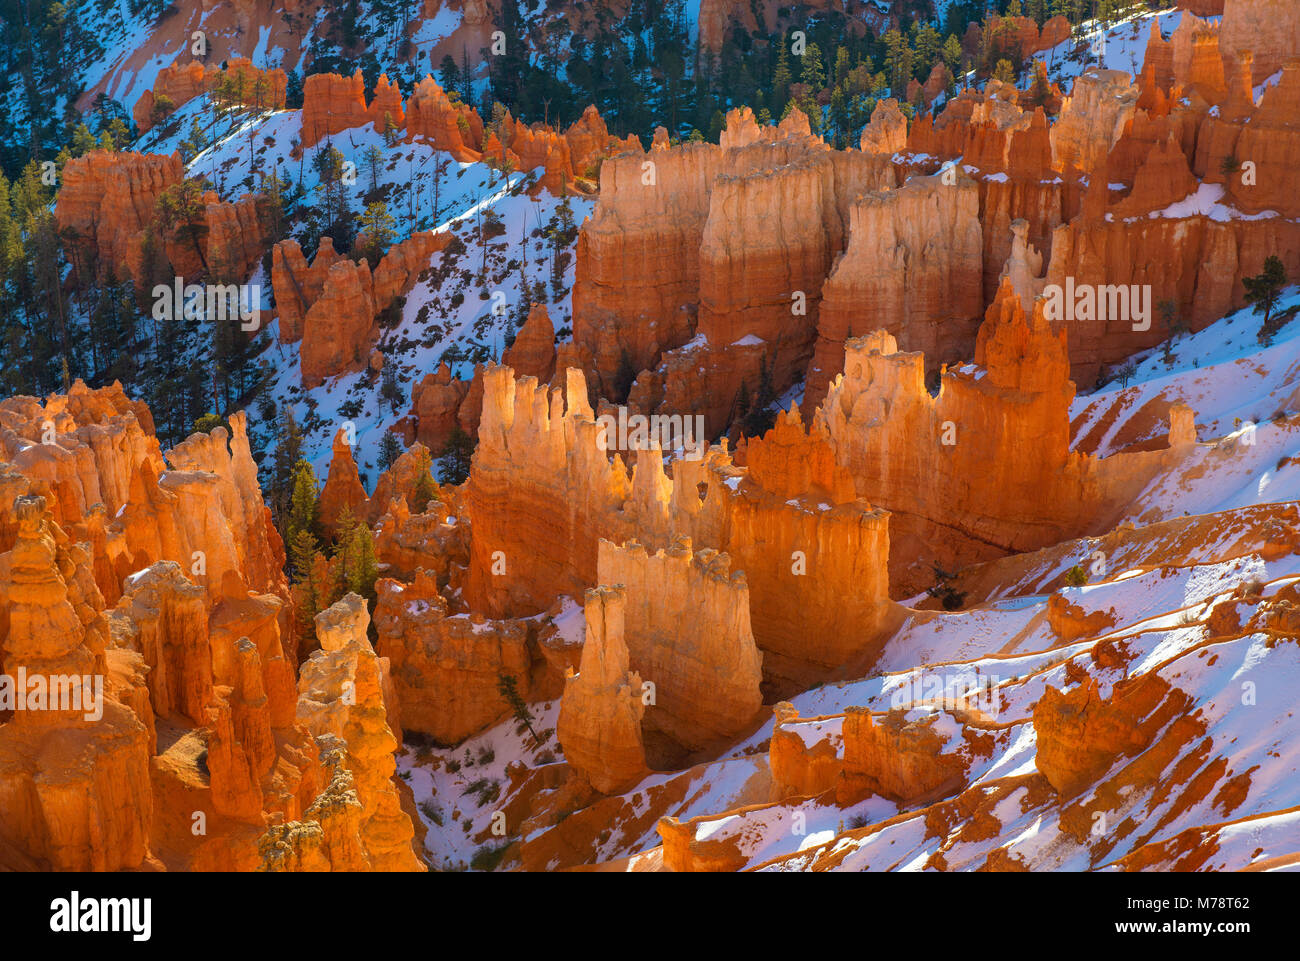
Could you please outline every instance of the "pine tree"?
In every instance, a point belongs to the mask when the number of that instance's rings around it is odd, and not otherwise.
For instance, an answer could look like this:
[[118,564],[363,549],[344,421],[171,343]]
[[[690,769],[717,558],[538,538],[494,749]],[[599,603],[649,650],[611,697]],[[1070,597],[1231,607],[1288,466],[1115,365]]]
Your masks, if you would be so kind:
[[160,195],[158,201],[159,221],[164,230],[189,239],[198,257],[205,275],[211,274],[200,240],[206,228],[206,204],[204,200],[204,183],[201,178],[191,177],[169,187]]
[[368,203],[361,219],[361,233],[357,236],[360,243],[360,252],[368,258],[373,268],[393,239],[396,227],[395,218],[389,213],[387,204],[381,201]]
[[[432,456],[426,449],[421,449],[417,458],[416,471],[416,478],[412,490],[410,507],[413,513],[424,513],[430,503],[440,500],[438,486],[432,475]],[[453,432],[458,428],[453,428]]]
[[442,483],[458,486],[469,477],[474,447],[473,439],[457,424],[451,431],[446,445],[439,459],[439,477]]
[[1246,291],[1245,302],[1253,306],[1254,313],[1262,314],[1264,319],[1257,338],[1260,344],[1266,346],[1271,344],[1276,331],[1272,324],[1272,313],[1287,283],[1287,274],[1283,262],[1276,255],[1270,255],[1266,260],[1261,274],[1254,277],[1245,277],[1241,280]]
[[802,58],[801,73],[801,82],[808,85],[814,92],[819,91],[826,86],[826,73],[819,46],[815,42],[809,43]]
[[319,611],[326,607],[323,585],[318,584],[315,561],[319,553],[319,543],[310,531],[303,529],[297,531],[287,547],[293,576],[292,582],[295,605],[295,625],[300,636],[309,637],[314,633],[314,618]]
[[396,435],[389,431],[385,431],[381,440],[378,460],[381,470],[389,470],[402,453],[401,444]]
[[319,489],[315,473],[310,463],[300,458],[295,465],[293,486],[286,526],[286,541],[292,543],[296,541],[300,532],[307,532],[315,539],[319,539],[320,528],[319,515]]
[[787,51],[787,44],[781,43],[777,61],[773,74],[772,82],[773,92],[772,109],[774,113],[784,108],[792,80]]
[[384,364],[381,374],[381,386],[380,393],[382,398],[388,402],[393,413],[398,414],[404,398],[397,375],[395,363],[388,362]]
[[349,593],[356,593],[372,604],[376,600],[375,585],[378,575],[372,533],[367,525],[355,517],[350,508],[345,505],[336,520],[336,538],[331,567],[334,583],[330,585],[330,593],[325,602],[327,606]]
[[502,672],[498,674],[498,690],[503,700],[510,706],[513,716],[518,723],[524,725],[532,737],[535,745],[541,746],[542,741],[533,727],[533,718],[525,700],[519,693],[516,679],[513,675]]

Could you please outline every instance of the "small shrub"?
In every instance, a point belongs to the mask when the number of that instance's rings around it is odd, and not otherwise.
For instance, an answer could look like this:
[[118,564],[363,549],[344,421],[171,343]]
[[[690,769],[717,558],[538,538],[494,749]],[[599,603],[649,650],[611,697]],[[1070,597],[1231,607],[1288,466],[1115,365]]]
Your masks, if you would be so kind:
[[1087,584],[1088,580],[1087,574],[1081,566],[1076,564],[1069,569],[1065,575],[1065,583],[1070,586],[1077,587],[1082,586]]
[[475,852],[471,859],[470,864],[471,869],[477,871],[494,871],[500,864],[507,850],[510,845],[484,845]]

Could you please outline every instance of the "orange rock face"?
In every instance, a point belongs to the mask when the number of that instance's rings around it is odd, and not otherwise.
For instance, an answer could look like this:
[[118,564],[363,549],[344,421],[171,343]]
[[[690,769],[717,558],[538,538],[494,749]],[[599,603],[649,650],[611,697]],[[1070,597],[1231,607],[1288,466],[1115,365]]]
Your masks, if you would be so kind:
[[1101,698],[1096,680],[1090,677],[1064,693],[1049,685],[1034,708],[1034,728],[1038,743],[1035,759],[1036,766],[1064,798],[1073,797],[1103,774],[1119,756],[1140,750],[1149,742],[1149,735],[1140,727],[1142,699],[1131,705],[1116,698]]
[[655,696],[643,719],[648,732],[658,732],[689,752],[733,737],[752,723],[761,705],[761,659],[750,625],[748,586],[742,573],[730,573],[730,559],[713,551],[694,552],[688,539],[680,539],[667,550],[649,554],[636,542],[619,547],[606,540],[599,545],[598,576],[603,585],[621,585],[625,590],[623,638],[633,670],[654,686]]
[[325,378],[363,368],[370,363],[370,353],[378,335],[378,316],[413,286],[434,255],[445,248],[453,236],[448,232],[422,231],[389,248],[372,273],[366,260],[356,262],[339,256],[326,238],[309,268],[298,244],[290,239],[276,244],[272,257],[272,281],[280,314],[280,340],[285,342],[300,338],[303,385],[317,387]]
[[1102,162],[1122,133],[1127,122],[1134,112],[1139,92],[1132,83],[1129,75],[1121,71],[1090,68],[1077,78],[1063,103],[1059,120],[1052,128],[1051,139],[1056,168],[1063,170],[1073,167],[1086,173],[1094,170]]
[[386,578],[379,581],[375,620],[379,633],[379,652],[390,661],[394,685],[403,708],[403,726],[427,734],[441,743],[454,744],[508,715],[510,708],[500,694],[499,678],[503,673],[515,677],[518,692],[527,699],[531,692],[530,672],[532,660],[525,623],[511,620],[488,621],[479,615],[450,615],[435,582],[421,572],[410,585]]
[[341,428],[336,433],[332,446],[332,455],[326,482],[319,497],[319,516],[323,528],[331,534],[335,531],[340,517],[346,510],[354,519],[363,520],[369,515],[369,499],[361,482],[346,431]]
[[474,162],[481,159],[484,133],[482,122],[476,111],[460,101],[453,102],[439,84],[430,76],[426,76],[415,88],[407,104],[406,127],[409,137],[423,137],[437,149],[449,152],[460,163]]
[[[286,652],[284,556],[259,490],[242,412],[230,415],[231,430],[195,435],[168,453],[169,471],[142,422],[153,429],[147,409],[126,400],[119,386],[92,392],[79,383],[68,396],[0,402],[0,481],[8,502],[0,512],[0,657],[4,670],[79,675],[70,687],[81,699],[51,710],[17,711],[0,724],[0,858],[8,867],[103,870],[146,867],[201,870],[366,869],[419,870],[410,817],[400,808],[393,778],[397,704],[384,701],[387,665],[368,648],[364,603],[351,596],[321,625],[322,645],[296,692],[294,658]],[[75,516],[65,533],[55,514]],[[114,588],[108,607],[98,581]]]
[[925,797],[953,793],[962,786],[968,763],[937,729],[941,720],[952,723],[951,716],[943,711],[914,721],[905,720],[903,711],[895,711],[878,717],[863,708],[846,712],[843,723],[844,761],[836,792],[836,801],[844,807],[872,794],[900,802],[911,802]]
[[450,370],[444,362],[435,373],[426,374],[423,380],[412,386],[412,406],[411,411],[416,423],[414,438],[432,450],[443,450],[452,431],[458,424],[458,415],[470,387],[469,382],[452,377]]
[[239,283],[246,279],[262,257],[268,242],[269,201],[261,195],[244,194],[236,203],[209,203],[206,209],[207,234],[206,257],[213,280],[228,283]]
[[932,366],[969,355],[982,308],[983,243],[979,213],[979,193],[974,181],[961,174],[951,187],[940,177],[914,179],[900,189],[867,194],[852,207],[848,247],[826,282],[818,330],[818,340],[804,403],[805,411],[814,411],[841,365],[845,340],[884,326],[908,349],[925,351]]
[[[780,128],[757,128],[749,111],[732,110],[720,145],[692,144],[611,158],[602,166],[600,204],[579,235],[574,302],[574,341],[590,352],[602,387],[608,394],[620,371],[660,368],[639,387],[638,404],[669,413],[703,413],[711,433],[725,428],[734,397],[743,384],[752,393],[766,370],[775,390],[781,391],[803,370],[811,356],[823,284],[834,258],[844,247],[850,200],[860,191],[893,187],[894,174],[887,155],[856,151],[834,152],[806,132],[807,118],[794,110]],[[706,396],[699,387],[702,378],[712,385]]]
[[399,130],[404,126],[405,116],[402,97],[398,86],[389,80],[387,74],[381,74],[376,84],[368,115],[370,122],[374,124],[376,130],[382,133],[391,122],[391,130]]
[[365,98],[364,79],[359,68],[350,78],[331,73],[312,74],[305,78],[303,86],[301,149],[313,147],[322,139],[369,122],[372,118]]
[[1222,7],[1223,18],[1220,26],[1219,41],[1226,62],[1231,63],[1240,51],[1253,51],[1256,76],[1262,80],[1282,69],[1300,50],[1300,10],[1286,0],[1224,0]]
[[176,274],[190,281],[198,279],[206,260],[210,279],[220,283],[236,283],[244,281],[264,251],[267,242],[269,210],[265,197],[247,194],[234,203],[220,202],[213,191],[204,195],[204,222],[196,242],[165,233],[158,222],[157,201],[166,189],[182,181],[185,172],[178,155],[146,155],[95,150],[68,162],[63,172],[63,182],[55,212],[70,260],[78,271],[99,275],[110,266],[118,273],[141,279],[146,234],[151,232]]
[[517,376],[532,376],[542,383],[549,383],[555,372],[555,336],[554,327],[544,304],[537,304],[530,310],[528,318],[519,331],[513,344],[502,353],[502,363],[515,371]]
[[869,123],[864,127],[860,140],[860,150],[876,154],[892,155],[906,148],[907,144],[907,120],[900,110],[896,99],[890,98],[879,102],[873,111]]
[[597,791],[615,795],[630,788],[648,774],[641,726],[645,708],[642,677],[629,669],[629,654],[624,637],[626,596],[623,587],[599,587],[586,592],[584,610],[586,629],[579,674],[568,671],[556,732],[568,763],[585,777]]
[[[164,190],[183,179],[183,167],[177,154],[165,156],[96,150],[69,161],[64,168],[55,214],[61,232],[71,232],[75,237],[74,246],[93,253],[101,266],[113,265],[115,269],[128,261],[127,255],[136,236],[154,221],[156,201]],[[85,254],[73,258],[73,263],[85,263]]]
[[0,556],[0,579],[8,628],[3,647],[4,670],[10,678],[24,676],[59,682],[60,698],[34,700],[31,687],[16,693],[26,702],[0,729],[0,830],[5,849],[22,852],[25,867],[80,871],[138,868],[146,861],[153,810],[149,784],[150,726],[144,725],[132,710],[104,691],[106,631],[100,614],[87,625],[74,608],[67,578],[76,568],[65,534],[48,518],[44,497],[19,497],[13,506],[18,526],[12,548]]
[[[316,621],[320,648],[304,666],[299,683],[298,720],[319,740],[335,739],[345,754],[333,771],[333,782],[325,794],[345,786],[358,806],[356,830],[337,840],[332,836],[336,826],[330,804],[308,811],[304,820],[316,822],[324,836],[321,846],[332,870],[420,871],[425,869],[414,850],[414,829],[410,816],[402,809],[394,781],[396,740],[390,727],[383,697],[383,665],[365,635],[370,618],[363,599],[351,593],[329,609],[318,614]],[[278,861],[300,862],[305,855],[295,848],[316,846],[300,835],[284,849],[274,851]]]
[[319,299],[330,268],[342,256],[335,252],[331,239],[322,239],[310,268],[298,243],[292,239],[278,242],[272,250],[272,282],[279,314],[279,338],[282,343],[300,340],[303,332],[303,320],[310,307]]
[[[1300,215],[1300,202],[1291,186],[1291,175],[1300,157],[1300,64],[1293,62],[1284,67],[1278,83],[1265,91],[1258,107],[1240,127],[1240,134],[1230,152],[1242,165],[1247,159],[1254,165],[1248,177],[1246,169],[1225,178],[1228,195],[1241,209],[1252,214],[1273,210],[1290,219]],[[1222,157],[1208,157],[1206,179],[1212,179],[1209,173],[1219,171],[1222,165]],[[1239,62],[1247,77],[1252,67],[1248,57],[1240,57]],[[1260,76],[1256,66],[1254,76]]]
[[[1108,512],[1134,494],[1169,459],[1186,452],[1180,432],[1169,450],[1097,460],[1069,452],[1069,405],[1074,395],[1064,329],[1057,330],[1043,315],[1045,300],[1037,302],[1030,316],[1009,280],[1004,282],[997,301],[990,307],[977,339],[974,364],[944,373],[937,398],[926,391],[922,355],[896,352],[896,340],[884,331],[848,342],[844,374],[833,383],[816,420],[824,426],[837,459],[855,478],[858,494],[891,511],[891,583],[896,591],[928,587],[931,563],[950,571],[999,551],[1022,551],[1057,541],[1095,525],[1104,527]],[[909,568],[918,556],[927,558],[920,568]],[[1031,450],[1022,439],[1037,438]]]
[[750,594],[751,619],[767,682],[779,689],[870,651],[889,614],[883,559],[888,556],[888,517],[863,502],[831,503],[835,481],[803,471],[778,472],[778,465],[796,461],[830,464],[810,451],[827,442],[825,435],[805,435],[795,419],[781,429],[799,436],[771,435],[783,451],[808,450],[804,455],[757,455],[752,471],[734,467],[725,451],[716,447],[701,460],[675,460],[670,480],[657,457],[640,455],[630,477],[620,456],[611,461],[601,447],[605,424],[596,423],[581,373],[570,368],[565,391],[548,392],[529,377],[516,382],[509,369],[485,367],[483,418],[465,503],[473,520],[465,595],[472,608],[497,616],[534,614],[549,607],[557,594],[576,596],[598,582],[598,545],[602,537],[619,545],[635,537],[650,549],[668,548],[675,534],[690,537],[697,550],[708,547],[728,553],[735,568],[745,572]]
[[373,284],[370,268],[364,260],[358,263],[344,259],[332,264],[323,284],[321,296],[304,315],[301,354],[301,372],[303,387],[318,387],[328,377],[364,368],[368,361],[369,352],[378,336]]
[[[1125,221],[1078,218],[1055,232],[1047,282],[1062,288],[1073,278],[1074,285],[1151,285],[1151,304],[1173,300],[1193,331],[1241,306],[1244,295],[1241,277],[1258,275],[1267,256],[1279,255],[1289,272],[1300,269],[1300,257],[1296,253],[1300,229],[1295,223],[1279,219],[1219,221],[1203,215],[1177,218],[1161,217]],[[1134,330],[1132,320],[1094,317],[1071,326],[1071,375],[1081,384],[1094,384],[1101,367],[1161,342],[1165,335],[1156,322],[1147,330]]]
[[144,92],[134,106],[132,112],[133,119],[141,135],[153,127],[153,107],[158,97],[167,96],[177,108],[215,87],[225,74],[234,86],[236,102],[265,109],[282,109],[286,103],[287,76],[283,69],[264,70],[256,68],[248,58],[232,58],[223,70],[219,65],[206,65],[196,59],[184,64],[174,63],[159,70],[153,88]]

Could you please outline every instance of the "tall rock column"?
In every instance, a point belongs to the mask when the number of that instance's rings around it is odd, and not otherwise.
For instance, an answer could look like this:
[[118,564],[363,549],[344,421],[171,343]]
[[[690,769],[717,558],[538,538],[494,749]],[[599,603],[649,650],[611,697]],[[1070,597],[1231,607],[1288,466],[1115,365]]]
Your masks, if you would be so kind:
[[368,870],[417,871],[424,869],[414,850],[414,828],[409,815],[402,810],[393,777],[396,767],[394,755],[398,744],[388,723],[383,694],[382,666],[367,637],[370,616],[363,598],[351,593],[315,618],[320,648],[303,667],[299,683],[298,719],[318,740],[331,734],[346,743],[346,763],[361,810],[359,824],[360,842]]
[[[0,730],[0,838],[8,846],[26,853],[38,864],[65,871],[109,871],[139,867],[146,858],[153,811],[149,771],[150,733],[133,711],[104,694],[106,668],[101,635],[93,642],[73,606],[65,573],[74,566],[56,540],[62,533],[47,520],[44,496],[22,496],[13,505],[19,527],[14,548],[0,559],[0,569],[8,572],[0,591],[9,601],[9,630],[3,649],[5,669],[25,703]],[[38,701],[35,683],[45,687]]]
[[557,727],[557,736],[569,765],[584,775],[598,792],[615,795],[633,786],[648,774],[641,728],[645,707],[641,697],[642,681],[638,674],[629,670],[629,656],[625,638],[626,591],[621,587],[597,587],[585,592],[586,636],[578,675],[568,671]]

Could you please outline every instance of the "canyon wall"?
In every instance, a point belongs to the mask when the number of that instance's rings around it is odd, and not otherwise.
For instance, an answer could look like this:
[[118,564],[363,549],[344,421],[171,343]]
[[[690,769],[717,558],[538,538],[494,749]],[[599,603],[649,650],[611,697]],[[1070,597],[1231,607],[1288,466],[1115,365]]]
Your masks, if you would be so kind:
[[642,452],[629,475],[621,456],[602,451],[604,425],[595,422],[582,372],[569,369],[565,391],[549,391],[529,377],[516,381],[509,368],[485,367],[483,416],[465,501],[473,519],[465,597],[471,608],[495,617],[530,615],[546,609],[559,594],[575,597],[601,581],[597,564],[601,538],[621,545],[634,537],[653,551],[670,546],[675,535],[689,537],[697,550],[708,547],[727,553],[748,582],[752,623],[767,681],[779,687],[832,669],[848,659],[869,653],[890,613],[884,567],[889,539],[887,514],[853,498],[852,483],[835,466],[825,433],[805,433],[796,415],[782,420],[767,438],[749,443],[749,468],[737,468],[724,448],[713,447],[700,461],[675,460],[671,479],[658,458]]

